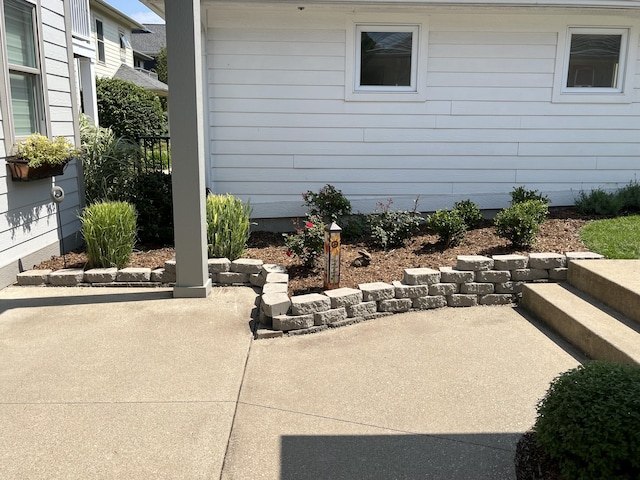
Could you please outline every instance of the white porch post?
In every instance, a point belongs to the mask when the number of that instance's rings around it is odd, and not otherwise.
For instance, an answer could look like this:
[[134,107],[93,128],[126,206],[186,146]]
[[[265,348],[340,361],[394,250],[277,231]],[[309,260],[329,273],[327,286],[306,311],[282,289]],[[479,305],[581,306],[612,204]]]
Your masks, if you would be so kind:
[[165,0],[165,7],[168,72],[170,93],[169,97],[173,169],[172,176],[176,261],[176,284],[173,297],[207,297],[211,288],[211,282],[208,276],[205,203],[203,98],[202,81],[202,66],[200,0]]

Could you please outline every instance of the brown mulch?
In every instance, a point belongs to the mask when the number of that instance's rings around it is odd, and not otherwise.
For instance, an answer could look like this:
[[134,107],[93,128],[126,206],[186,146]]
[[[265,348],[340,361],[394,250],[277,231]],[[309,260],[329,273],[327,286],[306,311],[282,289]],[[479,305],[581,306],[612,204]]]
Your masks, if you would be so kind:
[[[552,210],[549,219],[542,225],[535,244],[527,251],[515,249],[505,240],[496,236],[491,221],[484,221],[480,227],[468,232],[463,242],[458,246],[446,249],[438,243],[437,236],[424,229],[401,248],[385,251],[375,248],[364,242],[346,242],[342,244],[341,281],[340,286],[356,288],[358,284],[378,281],[389,282],[403,279],[404,268],[454,266],[458,255],[526,254],[533,252],[548,252],[561,253],[587,250],[579,236],[580,228],[592,218],[577,214],[573,208]],[[303,267],[296,258],[287,256],[282,233],[254,232],[251,236],[245,257],[259,259],[265,262],[283,265],[288,269],[290,277],[289,294],[297,294],[322,291],[323,283],[322,267],[311,270]],[[174,249],[166,248],[142,249],[133,253],[130,266],[137,267],[162,268],[165,261],[174,258]],[[75,251],[66,255],[66,268],[85,268],[87,257],[83,251]],[[354,267],[350,265],[359,255],[358,250],[366,249],[372,256],[371,264],[365,267]],[[40,269],[64,269],[64,257],[55,257],[34,267]]]

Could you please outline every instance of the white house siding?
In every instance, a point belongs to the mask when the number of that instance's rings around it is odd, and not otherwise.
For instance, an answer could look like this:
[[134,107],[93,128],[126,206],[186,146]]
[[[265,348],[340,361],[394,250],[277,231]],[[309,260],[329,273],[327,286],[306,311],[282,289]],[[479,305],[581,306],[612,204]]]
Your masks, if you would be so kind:
[[91,30],[92,42],[96,50],[97,55],[96,18],[103,21],[104,42],[105,50],[105,61],[101,62],[96,58],[95,71],[97,77],[103,77],[112,78],[123,63],[129,66],[133,67],[133,50],[129,48],[125,49],[125,56],[124,61],[121,56],[120,39],[119,31],[122,31],[130,41],[131,37],[131,29],[123,27],[120,23],[101,11],[94,11],[91,17]]
[[[559,38],[569,25],[587,26],[620,25],[631,27],[632,51],[637,52],[639,12],[591,12],[571,10],[477,10],[411,8],[410,16],[428,25],[428,51],[419,58],[427,61],[427,102],[375,102],[345,101],[345,67],[346,38],[348,21],[368,18],[366,12],[307,6],[302,12],[294,5],[260,8],[253,4],[249,7],[209,6],[207,44],[210,149],[209,182],[215,192],[229,192],[251,201],[256,218],[302,215],[301,193],[331,183],[351,199],[354,209],[367,213],[390,197],[394,207],[411,208],[418,195],[420,211],[451,207],[455,201],[470,198],[484,208],[506,207],[512,187],[522,185],[548,193],[554,205],[571,205],[580,189],[623,186],[640,174],[640,75],[636,72],[632,103],[553,103],[552,95]],[[627,66],[640,72],[640,60],[636,53]],[[390,24],[396,18],[393,10],[379,10]]]
[[[12,147],[2,137],[0,146],[0,289],[15,281],[15,276],[19,271],[31,268],[36,264],[60,252],[59,228],[55,206],[50,199],[50,191],[54,181],[46,180],[24,183],[12,182],[4,160]],[[76,129],[72,104],[72,93],[67,51],[63,2],[59,0],[42,0],[39,13],[43,32],[43,68],[48,108],[47,117],[52,136],[64,136],[74,141]],[[65,199],[60,205],[60,216],[66,248],[75,246],[80,239],[78,232],[80,224],[77,218],[80,202],[76,165],[74,161],[66,167],[64,175],[56,178],[54,183],[65,189]],[[4,130],[0,127],[0,136],[4,135]]]

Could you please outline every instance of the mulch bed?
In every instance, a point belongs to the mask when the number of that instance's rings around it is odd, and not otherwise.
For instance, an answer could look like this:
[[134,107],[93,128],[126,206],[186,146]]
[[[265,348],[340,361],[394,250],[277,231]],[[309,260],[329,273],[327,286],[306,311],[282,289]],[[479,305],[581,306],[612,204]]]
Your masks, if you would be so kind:
[[[579,233],[582,226],[594,218],[578,214],[573,208],[551,209],[550,218],[542,225],[535,244],[528,250],[516,249],[505,240],[496,235],[491,221],[483,221],[480,227],[469,231],[461,244],[452,248],[444,248],[438,241],[437,237],[424,228],[402,247],[386,251],[378,249],[365,241],[343,242],[341,254],[341,286],[355,288],[358,284],[381,281],[389,283],[395,280],[402,280],[405,268],[455,266],[457,255],[527,254],[533,252],[548,252],[561,253],[586,250]],[[290,277],[289,291],[291,295],[323,291],[323,273],[322,266],[312,269],[302,266],[296,258],[287,256],[282,233],[252,232],[244,257],[260,259],[267,263],[281,264],[288,269]],[[169,247],[155,248],[142,247],[133,254],[129,267],[162,268],[166,260],[174,259],[174,249]],[[56,270],[65,268],[84,268],[87,261],[86,254],[80,250],[44,262],[34,268]],[[371,263],[364,267],[352,267],[352,262],[360,256],[359,251],[365,249],[372,255]]]

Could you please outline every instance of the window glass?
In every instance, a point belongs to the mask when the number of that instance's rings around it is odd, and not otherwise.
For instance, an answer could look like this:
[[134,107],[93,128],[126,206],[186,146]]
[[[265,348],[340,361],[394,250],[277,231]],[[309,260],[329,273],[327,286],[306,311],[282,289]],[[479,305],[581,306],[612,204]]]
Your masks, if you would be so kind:
[[385,32],[361,31],[360,46],[361,50],[360,81],[360,86],[411,86],[412,66],[413,32]]
[[39,131],[38,125],[38,121],[36,97],[37,88],[34,75],[17,73],[11,72],[10,77],[11,100],[13,113],[14,132],[16,136],[26,136]]
[[612,34],[571,34],[571,41],[567,81],[566,86],[580,88],[588,87],[611,88],[619,88],[619,77],[620,57],[622,41],[622,35]]
[[36,60],[32,8],[24,4],[20,4],[10,1],[6,1],[4,7],[8,63],[28,67],[36,67]]

